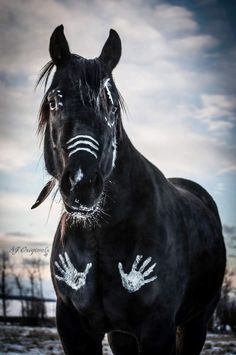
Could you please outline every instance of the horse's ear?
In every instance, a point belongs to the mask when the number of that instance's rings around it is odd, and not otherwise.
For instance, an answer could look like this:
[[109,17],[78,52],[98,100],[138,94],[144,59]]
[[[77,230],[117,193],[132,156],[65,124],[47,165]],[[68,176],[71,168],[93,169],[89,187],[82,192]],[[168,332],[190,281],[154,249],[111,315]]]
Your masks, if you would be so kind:
[[115,30],[111,29],[107,40],[105,43],[101,53],[99,57],[100,60],[107,65],[110,70],[112,71],[118,63],[121,56],[121,42],[120,38],[118,34]]
[[58,65],[62,64],[67,60],[69,59],[71,55],[68,43],[65,37],[64,33],[64,29],[63,25],[61,25],[57,27],[56,28],[52,34],[50,39],[49,48],[50,55],[54,64],[58,66]]

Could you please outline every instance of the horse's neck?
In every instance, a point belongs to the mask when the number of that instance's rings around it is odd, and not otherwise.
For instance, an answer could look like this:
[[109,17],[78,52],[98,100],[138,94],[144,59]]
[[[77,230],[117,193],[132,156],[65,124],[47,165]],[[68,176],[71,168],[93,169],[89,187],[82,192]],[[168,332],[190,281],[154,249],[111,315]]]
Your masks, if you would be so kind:
[[158,194],[159,187],[163,186],[167,181],[163,174],[138,152],[129,139],[125,131],[123,130],[122,138],[117,147],[117,157],[114,170],[111,177],[112,182],[111,187],[111,192],[114,197],[115,202],[113,214],[115,214],[117,210],[119,214],[122,214],[122,207],[126,212],[129,205],[133,211],[135,201],[140,201],[143,199],[149,200],[152,189],[155,189],[155,194]]
[[130,182],[130,178],[136,178],[140,181],[144,180],[147,182],[154,174],[158,184],[165,183],[166,179],[159,169],[150,162],[141,154],[136,149],[131,142],[124,129],[123,130],[122,137],[121,141],[117,144],[117,157],[113,176],[118,184],[120,183],[122,184]]
[[[117,184],[123,185],[130,182],[131,177],[136,173],[136,169],[138,170],[141,163],[141,156],[135,148],[131,142],[125,131],[123,129],[122,135],[122,139],[118,142],[117,147],[117,157],[115,163],[115,167],[112,176],[115,180]],[[145,170],[140,171],[141,175],[145,174]],[[136,168],[134,171],[134,166]],[[127,190],[129,187],[127,185]]]

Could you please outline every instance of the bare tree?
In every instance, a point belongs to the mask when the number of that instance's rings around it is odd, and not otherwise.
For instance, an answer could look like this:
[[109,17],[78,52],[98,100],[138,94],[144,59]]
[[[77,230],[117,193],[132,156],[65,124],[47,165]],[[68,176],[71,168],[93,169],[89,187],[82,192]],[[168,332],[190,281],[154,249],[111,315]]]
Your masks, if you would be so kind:
[[23,298],[25,294],[24,290],[25,290],[23,283],[19,275],[15,274],[14,275],[16,286],[18,290],[20,298],[21,306],[21,316],[24,317],[26,316],[25,307]]
[[5,323],[6,321],[7,314],[10,303],[10,302],[7,298],[11,291],[10,281],[9,278],[10,260],[8,252],[2,251],[0,255],[0,271],[1,275],[0,284],[0,288],[2,303],[2,311]]
[[220,330],[226,330],[226,326],[230,326],[232,330],[236,331],[236,307],[235,294],[233,297],[232,284],[233,278],[235,275],[232,271],[226,270],[223,285],[222,287],[221,298],[217,306],[215,314],[216,327]]
[[[30,301],[27,301],[28,303],[26,308],[27,316],[36,318],[40,318],[44,319],[46,315],[46,309],[44,301],[43,288],[42,272],[41,271],[42,263],[41,259],[37,259],[33,258],[35,259],[29,259],[25,260],[25,262],[28,266],[27,270],[29,278],[30,283],[29,294],[32,297]],[[35,297],[40,298],[40,300],[36,300]]]
[[[37,268],[38,277],[39,285],[39,295],[41,299],[42,300],[43,300],[44,299],[43,288],[42,272],[41,271],[42,261],[39,257],[39,259],[37,259],[37,264],[36,262]],[[40,315],[42,319],[44,319],[46,315],[46,309],[45,304],[43,301],[41,303],[41,313]]]

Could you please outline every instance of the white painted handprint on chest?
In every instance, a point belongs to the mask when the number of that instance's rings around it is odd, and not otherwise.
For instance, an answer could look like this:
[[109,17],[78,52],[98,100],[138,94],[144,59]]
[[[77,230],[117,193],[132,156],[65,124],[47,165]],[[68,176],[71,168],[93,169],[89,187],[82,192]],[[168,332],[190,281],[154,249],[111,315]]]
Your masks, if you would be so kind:
[[[144,260],[143,264],[139,267],[139,263],[143,257],[143,255],[137,255],[135,260],[129,273],[125,273],[121,262],[119,262],[118,267],[120,274],[123,287],[130,293],[138,291],[142,286],[155,280],[156,280],[157,276],[155,275],[149,278],[147,278],[153,271],[157,264],[155,263],[148,267],[152,259],[151,257]],[[60,275],[55,274],[56,279],[65,283],[70,287],[76,291],[86,285],[86,281],[88,273],[92,266],[92,263],[88,263],[84,271],[79,273],[72,263],[66,251],[64,254],[65,255],[59,254],[59,262],[55,261],[55,265],[57,269],[60,273]]]
[[155,280],[157,277],[156,275],[149,278],[145,278],[152,273],[156,265],[156,263],[153,264],[144,271],[145,269],[150,263],[152,259],[151,257],[147,258],[140,267],[138,270],[138,265],[140,261],[143,257],[143,255],[137,255],[132,267],[131,271],[129,273],[125,273],[123,269],[123,266],[121,262],[119,262],[118,266],[121,277],[123,287],[128,290],[129,293],[132,293],[138,291],[142,286]]
[[84,272],[78,272],[77,270],[72,263],[67,253],[65,251],[64,256],[60,254],[59,255],[60,262],[55,261],[55,265],[61,275],[60,276],[56,274],[55,275],[56,279],[64,282],[73,289],[77,291],[78,290],[86,284],[86,279],[89,271],[92,266],[92,263],[88,263],[85,268]]

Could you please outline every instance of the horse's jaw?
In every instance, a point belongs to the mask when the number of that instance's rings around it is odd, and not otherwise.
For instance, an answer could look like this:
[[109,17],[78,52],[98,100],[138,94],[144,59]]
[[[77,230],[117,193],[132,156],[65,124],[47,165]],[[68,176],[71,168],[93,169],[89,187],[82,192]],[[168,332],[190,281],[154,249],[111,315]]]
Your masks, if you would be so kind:
[[73,223],[78,224],[82,223],[85,226],[89,226],[94,224],[98,224],[99,216],[104,213],[103,209],[104,201],[104,193],[102,193],[97,201],[95,201],[94,205],[88,207],[81,204],[78,204],[78,206],[65,206],[65,208],[66,218],[68,222],[72,221]]

